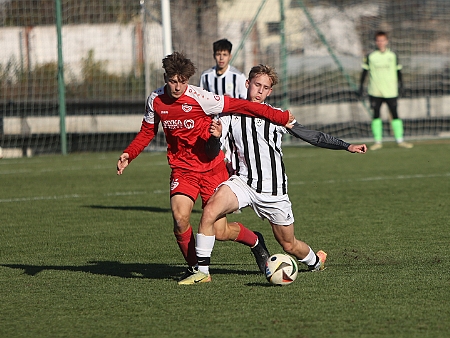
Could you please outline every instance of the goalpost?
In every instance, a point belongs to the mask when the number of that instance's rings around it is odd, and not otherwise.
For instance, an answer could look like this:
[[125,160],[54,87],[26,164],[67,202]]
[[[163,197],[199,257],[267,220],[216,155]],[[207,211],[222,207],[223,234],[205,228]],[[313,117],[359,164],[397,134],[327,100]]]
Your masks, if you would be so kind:
[[[355,92],[355,85],[359,84],[363,56],[374,49],[374,34],[378,29],[389,32],[390,47],[396,52],[403,67],[404,95],[399,98],[399,115],[404,121],[405,137],[409,139],[450,136],[450,21],[450,2],[445,0],[370,0],[249,0],[245,1],[205,0],[200,5],[188,0],[149,0],[78,2],[74,0],[61,0],[61,39],[64,64],[58,65],[58,43],[55,0],[32,2],[12,0],[0,3],[0,38],[4,41],[0,55],[0,144],[4,157],[60,153],[67,139],[67,153],[79,151],[122,151],[139,129],[149,91],[163,85],[161,60],[168,52],[167,45],[172,45],[174,50],[184,51],[196,64],[197,72],[190,82],[197,86],[201,71],[214,65],[212,43],[221,38],[228,38],[233,44],[233,65],[246,74],[253,65],[260,63],[274,65],[282,80],[269,98],[269,103],[292,110],[300,123],[345,139],[371,139],[370,112],[361,102]],[[64,88],[66,105],[64,138],[59,121],[62,104],[58,95],[58,72],[62,66],[64,71]],[[163,3],[170,12],[172,43],[165,36]],[[162,134],[150,144],[152,150],[165,150],[165,142]],[[387,109],[383,106],[384,131],[388,137],[390,133],[387,121]]]

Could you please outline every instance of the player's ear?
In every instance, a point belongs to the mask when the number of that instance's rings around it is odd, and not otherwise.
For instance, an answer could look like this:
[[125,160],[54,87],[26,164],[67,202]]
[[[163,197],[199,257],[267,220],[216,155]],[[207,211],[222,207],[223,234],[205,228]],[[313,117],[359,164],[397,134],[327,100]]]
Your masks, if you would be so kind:
[[250,84],[249,79],[247,79],[245,83],[245,87],[248,89]]
[[272,86],[269,90],[268,95],[267,93],[267,97],[270,96],[271,92],[272,94]]

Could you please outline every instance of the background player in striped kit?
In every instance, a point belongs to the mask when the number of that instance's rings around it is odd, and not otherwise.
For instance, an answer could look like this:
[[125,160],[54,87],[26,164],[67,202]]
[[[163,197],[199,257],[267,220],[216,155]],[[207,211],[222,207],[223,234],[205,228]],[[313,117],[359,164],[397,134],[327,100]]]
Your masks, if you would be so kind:
[[216,62],[215,66],[204,71],[201,76],[200,81],[200,87],[216,94],[229,96],[235,98],[240,98],[245,99],[247,94],[247,90],[245,85],[246,79],[245,75],[237,69],[229,64],[231,60],[232,56],[231,52],[232,48],[231,42],[226,39],[222,39],[213,43],[213,56]]
[[[233,163],[236,173],[223,183],[219,187],[209,200],[203,211],[197,237],[201,236],[213,239],[216,235],[224,236],[233,231],[226,223],[214,223],[219,219],[223,218],[227,214],[243,207],[250,206],[260,218],[269,220],[274,236],[286,252],[295,256],[302,263],[306,264],[311,271],[318,271],[323,270],[327,254],[321,250],[316,253],[305,243],[294,237],[294,218],[291,205],[287,191],[287,178],[282,158],[281,142],[283,134],[287,132],[286,128],[275,125],[266,119],[254,118],[248,118],[240,114],[234,114],[229,117],[225,116],[221,118],[223,126],[213,121],[211,129],[213,134],[222,127],[232,139],[234,145],[233,152]],[[248,89],[247,100],[262,103],[271,94],[273,85],[277,84],[278,78],[274,70],[269,66],[259,65],[252,68],[246,83]],[[297,123],[287,125],[291,134],[314,145],[325,148],[346,150],[350,152],[365,153],[367,149],[366,145],[352,145],[323,133],[309,130]],[[209,261],[214,245],[214,240],[198,242],[196,248],[199,264],[199,272],[180,282],[182,284],[195,284],[210,279],[209,266],[199,262]]]
[[383,129],[382,120],[380,117],[380,107],[384,101],[388,106],[391,117],[391,124],[395,139],[399,147],[408,148],[412,148],[414,144],[404,142],[403,137],[404,130],[402,121],[398,116],[397,108],[398,106],[398,97],[403,88],[402,74],[401,72],[402,66],[399,64],[397,55],[387,47],[388,43],[387,33],[380,31],[375,34],[375,41],[377,49],[366,56],[363,62],[360,83],[359,96],[362,97],[363,93],[363,85],[368,72],[369,78],[368,93],[371,107],[373,111],[373,117],[371,126],[375,142],[370,148],[372,150],[377,150],[382,148],[382,137]]

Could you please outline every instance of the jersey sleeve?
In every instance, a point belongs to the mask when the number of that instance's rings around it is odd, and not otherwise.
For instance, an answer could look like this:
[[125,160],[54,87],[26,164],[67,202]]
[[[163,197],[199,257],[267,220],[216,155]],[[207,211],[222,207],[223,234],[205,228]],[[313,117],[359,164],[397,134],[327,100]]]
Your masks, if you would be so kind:
[[394,53],[396,58],[396,70],[398,71],[402,70],[403,66],[399,63],[399,59],[397,53]]
[[268,105],[255,102],[251,102],[247,100],[238,99],[227,97],[225,97],[225,106],[223,112],[232,112],[239,113],[250,116],[254,117],[267,118],[272,122],[283,126],[287,124],[289,119],[289,111],[282,111],[278,109],[271,107]]
[[149,144],[153,139],[157,133],[160,120],[158,115],[154,112],[153,108],[153,104],[155,96],[155,92],[147,99],[146,108],[146,112],[143,119],[140,130],[136,136],[124,151],[124,153],[129,153],[129,163],[139,155]]
[[149,144],[154,137],[157,133],[158,129],[158,124],[147,123],[144,119],[142,122],[141,129],[133,140],[123,152],[129,154],[129,163],[139,155]]
[[238,89],[237,87],[238,98],[245,99],[247,98],[247,89],[245,83],[246,85],[246,76],[243,74],[241,74],[238,79],[237,84]]
[[225,97],[222,95],[217,95],[199,87],[190,86],[188,90],[187,95],[195,99],[201,107],[204,112],[208,115],[217,115],[221,113],[224,109],[225,103]]
[[199,87],[206,90],[205,81],[206,80],[205,73],[203,73],[200,78]]
[[344,141],[322,132],[308,129],[302,125],[297,122],[295,122],[292,128],[287,130],[289,133],[297,138],[299,138],[306,142],[318,147],[330,149],[335,150],[347,150],[350,144]]

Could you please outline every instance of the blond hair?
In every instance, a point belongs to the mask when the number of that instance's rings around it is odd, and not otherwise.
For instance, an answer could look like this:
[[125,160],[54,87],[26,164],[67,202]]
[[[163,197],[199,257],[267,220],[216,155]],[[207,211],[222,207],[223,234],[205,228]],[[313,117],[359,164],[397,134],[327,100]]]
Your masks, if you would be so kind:
[[259,65],[252,67],[249,73],[248,80],[250,81],[254,78],[259,75],[266,75],[270,78],[271,82],[271,85],[274,86],[279,82],[278,74],[276,73],[275,69],[267,65],[259,64]]

